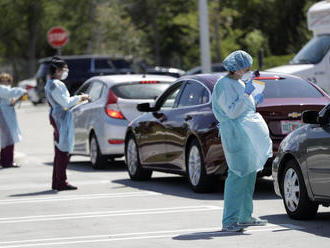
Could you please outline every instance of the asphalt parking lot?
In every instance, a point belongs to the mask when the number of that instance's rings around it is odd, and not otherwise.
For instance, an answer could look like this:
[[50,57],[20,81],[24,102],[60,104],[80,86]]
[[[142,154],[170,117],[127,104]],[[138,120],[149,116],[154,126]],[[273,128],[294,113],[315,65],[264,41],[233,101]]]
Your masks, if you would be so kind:
[[141,247],[272,247],[325,247],[329,244],[330,230],[330,209],[321,206],[317,218],[311,221],[296,221],[287,217],[282,201],[274,193],[271,178],[264,178],[257,181],[254,204],[256,217],[268,219],[269,224],[263,227],[248,227],[244,233],[232,234],[220,232],[222,215],[224,182],[220,182],[215,192],[207,194],[197,194],[192,192],[186,179],[182,177],[163,173],[154,173],[152,179],[146,182],[134,182],[129,179],[123,160],[118,160],[103,170],[93,170],[86,157],[73,157],[67,171],[70,183],[79,187],[77,191],[65,191],[59,192],[51,190],[51,179],[53,154],[52,139],[52,130],[48,121],[48,107],[44,105],[35,107],[25,102],[17,111],[19,121],[23,134],[23,141],[16,146],[16,157],[21,166],[20,168],[0,169],[0,247]]

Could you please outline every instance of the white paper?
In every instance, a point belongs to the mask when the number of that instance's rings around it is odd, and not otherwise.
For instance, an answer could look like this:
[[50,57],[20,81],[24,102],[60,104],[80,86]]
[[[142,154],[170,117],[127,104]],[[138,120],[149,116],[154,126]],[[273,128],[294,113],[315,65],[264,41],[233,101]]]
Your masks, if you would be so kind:
[[252,96],[255,96],[261,93],[263,93],[263,92],[265,88],[265,82],[256,80],[253,80],[253,84],[255,88],[256,89],[252,92]]

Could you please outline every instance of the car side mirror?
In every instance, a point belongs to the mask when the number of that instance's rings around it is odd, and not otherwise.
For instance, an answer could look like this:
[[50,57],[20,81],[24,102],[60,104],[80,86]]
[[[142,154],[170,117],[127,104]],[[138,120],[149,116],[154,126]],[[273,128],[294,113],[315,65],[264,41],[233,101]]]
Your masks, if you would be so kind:
[[307,110],[302,113],[302,118],[301,118],[303,123],[310,124],[319,124],[318,118],[319,116],[319,112],[317,111],[311,110]]
[[141,112],[151,112],[159,110],[155,107],[151,107],[150,104],[151,103],[141,103],[137,105],[137,110],[139,110]]

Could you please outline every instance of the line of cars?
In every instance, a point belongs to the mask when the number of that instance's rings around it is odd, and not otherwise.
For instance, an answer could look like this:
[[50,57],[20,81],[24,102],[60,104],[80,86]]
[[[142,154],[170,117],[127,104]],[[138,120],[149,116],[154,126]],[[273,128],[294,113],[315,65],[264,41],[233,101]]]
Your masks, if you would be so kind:
[[[224,73],[203,75],[188,75],[177,79],[172,77],[152,75],[132,75],[100,76],[91,78],[82,85],[76,94],[88,93],[93,101],[77,106],[72,110],[75,116],[76,142],[73,155],[89,155],[94,168],[102,168],[107,160],[125,155],[128,173],[132,180],[149,180],[153,171],[159,171],[187,176],[193,191],[204,192],[211,190],[219,176],[226,175],[227,168],[216,125],[218,124],[211,110],[211,96],[214,85]],[[315,215],[318,204],[326,205],[327,194],[313,190],[313,183],[322,184],[323,190],[329,192],[326,183],[330,181],[326,174],[330,175],[326,154],[330,154],[330,141],[328,146],[325,139],[329,134],[328,125],[318,123],[325,120],[323,112],[328,113],[330,99],[327,94],[315,85],[299,77],[276,73],[262,72],[258,79],[266,82],[264,102],[256,108],[261,113],[268,125],[273,143],[274,157],[268,161],[260,175],[271,175],[273,169],[276,192],[284,197],[284,203],[289,215],[294,218],[305,218]],[[309,123],[306,113],[313,113],[314,121],[311,128],[300,121],[302,112],[304,122]],[[311,134],[315,141],[301,141],[305,145],[299,145],[299,141]],[[306,160],[306,151],[313,152]],[[312,162],[313,168],[309,169],[308,162]],[[310,144],[310,148],[305,147]]]
[[[134,180],[149,180],[153,171],[158,171],[179,174],[187,177],[193,190],[197,192],[206,192],[212,190],[218,178],[226,175],[227,167],[218,132],[217,123],[211,108],[211,96],[215,82],[226,73],[198,75],[187,75],[179,78],[161,75],[142,74],[94,76],[81,85],[75,94],[88,93],[93,100],[72,108],[75,118],[75,146],[72,155],[89,155],[93,168],[103,168],[109,160],[124,156],[130,178]],[[256,108],[261,114],[268,125],[273,143],[274,158],[268,160],[263,171],[259,175],[273,175],[276,194],[282,196],[288,216],[299,219],[315,217],[319,203],[325,206],[330,206],[330,167],[327,162],[330,151],[329,119],[330,113],[330,98],[325,92],[312,83],[295,76],[263,71],[258,79],[266,82],[263,103]],[[303,126],[303,122],[311,124]]]

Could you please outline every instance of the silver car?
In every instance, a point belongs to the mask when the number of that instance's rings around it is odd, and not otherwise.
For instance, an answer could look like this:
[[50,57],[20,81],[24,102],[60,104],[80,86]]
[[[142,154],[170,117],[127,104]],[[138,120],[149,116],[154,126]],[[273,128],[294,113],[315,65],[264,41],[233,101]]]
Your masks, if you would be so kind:
[[287,214],[294,219],[311,219],[317,214],[318,206],[321,205],[328,207],[330,206],[330,113],[330,103],[319,112],[310,110],[303,112],[302,119],[305,125],[292,132],[282,141],[277,155],[273,162],[272,172],[274,183],[274,187],[276,194],[282,197]]
[[91,97],[91,101],[79,105],[73,108],[75,131],[75,143],[74,150],[71,155],[83,155],[90,156],[91,163],[94,168],[103,168],[108,159],[113,159],[124,155],[124,143],[125,133],[129,122],[141,114],[136,108],[137,104],[147,102],[153,102],[176,78],[168,76],[156,75],[113,75],[109,76],[99,76],[93,77],[88,80],[74,93],[78,95],[85,93]]

